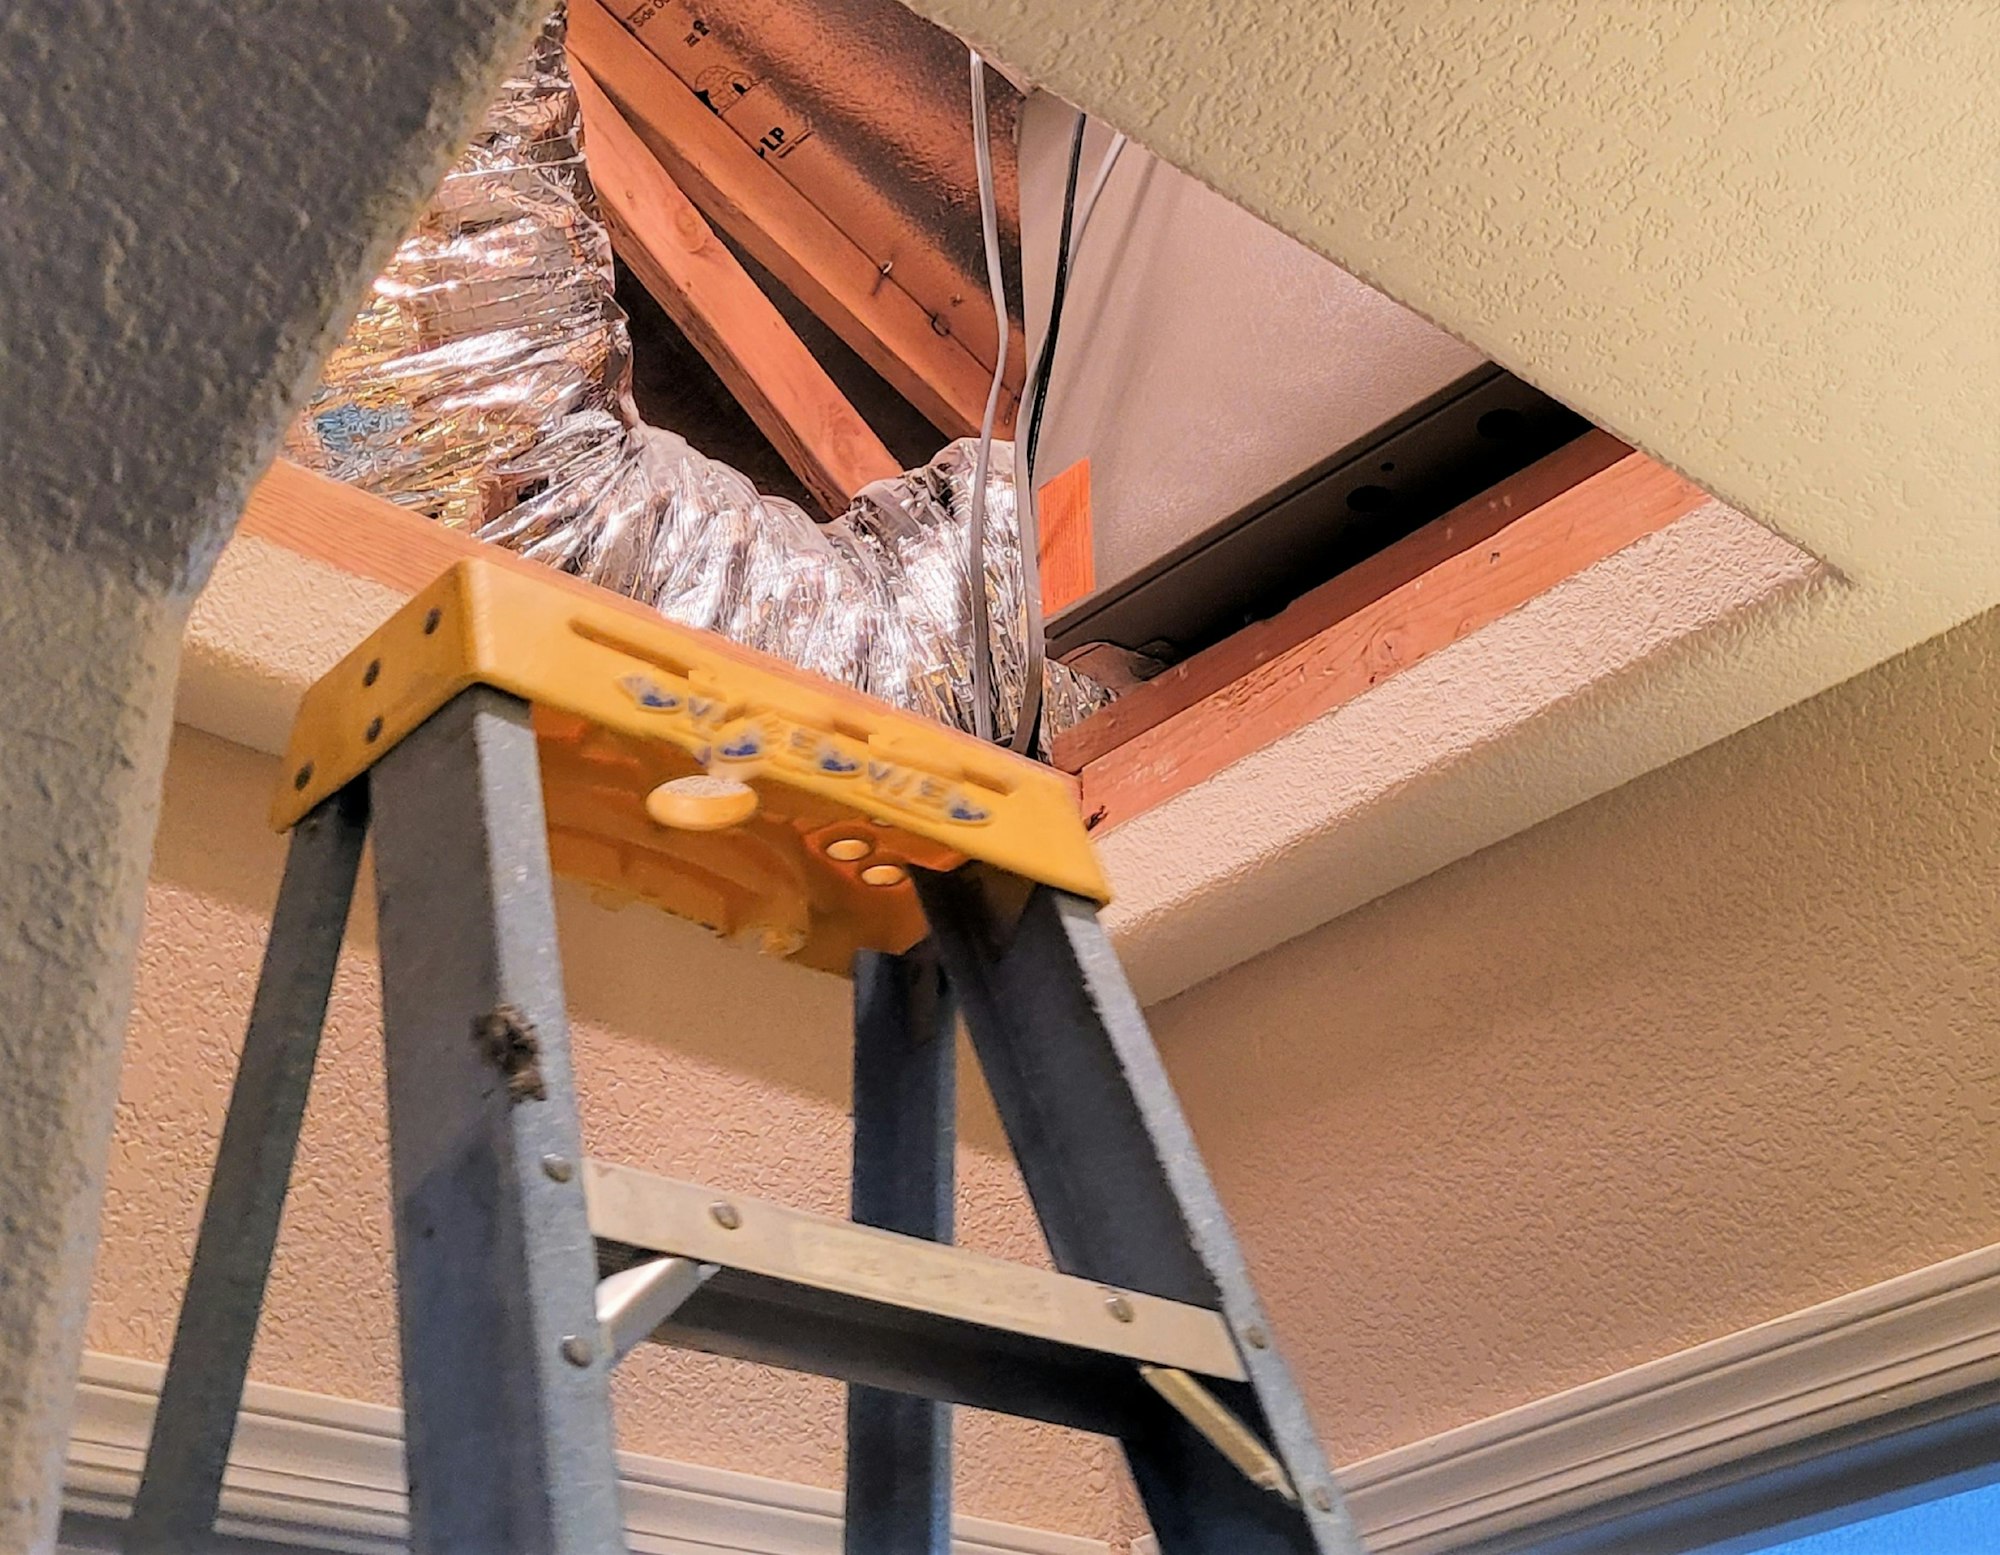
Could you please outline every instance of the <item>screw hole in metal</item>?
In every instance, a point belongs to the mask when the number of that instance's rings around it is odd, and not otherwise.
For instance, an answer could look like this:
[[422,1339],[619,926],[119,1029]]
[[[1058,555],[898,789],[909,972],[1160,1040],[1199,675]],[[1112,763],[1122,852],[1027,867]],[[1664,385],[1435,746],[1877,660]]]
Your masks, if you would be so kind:
[[295,774],[293,779],[295,790],[302,791],[309,785],[312,779],[314,770],[312,763],[308,762],[301,766]]
[[433,607],[426,615],[423,630],[425,635],[432,635],[437,631],[442,619],[442,612],[440,608]]

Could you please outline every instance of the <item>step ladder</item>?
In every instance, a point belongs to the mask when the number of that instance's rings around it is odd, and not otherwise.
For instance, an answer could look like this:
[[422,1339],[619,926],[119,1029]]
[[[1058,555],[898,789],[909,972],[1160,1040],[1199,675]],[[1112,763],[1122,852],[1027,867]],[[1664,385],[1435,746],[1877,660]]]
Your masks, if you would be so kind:
[[[301,708],[274,817],[291,846],[126,1546],[129,1555],[194,1552],[209,1540],[364,835],[374,842],[412,1549],[423,1555],[599,1555],[625,1549],[607,1384],[614,1364],[647,1340],[818,1373],[849,1383],[845,1549],[852,1555],[944,1555],[950,1548],[950,1405],[998,1410],[1117,1437],[1165,1555],[1346,1555],[1361,1549],[1134,998],[1095,914],[1106,888],[1063,776],[710,637],[489,560],[445,573],[311,690]],[[853,1221],[832,1220],[583,1157],[556,943],[554,873],[691,918],[729,937],[854,979]],[[952,1248],[955,1030],[962,1014],[1059,1274]]]

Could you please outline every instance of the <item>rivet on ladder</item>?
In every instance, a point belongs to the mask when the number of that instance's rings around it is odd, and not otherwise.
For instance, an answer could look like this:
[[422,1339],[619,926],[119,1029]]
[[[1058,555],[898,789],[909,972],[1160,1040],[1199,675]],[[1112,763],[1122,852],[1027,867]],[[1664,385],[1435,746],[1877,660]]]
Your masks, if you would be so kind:
[[1261,1325],[1252,1324],[1242,1330],[1242,1338],[1252,1349],[1263,1350],[1269,1346],[1269,1335]]
[[577,1335],[568,1335],[561,1340],[560,1351],[563,1358],[571,1364],[580,1368],[589,1366],[594,1358],[594,1349],[589,1340]]
[[1320,1512],[1329,1513],[1333,1510],[1334,1502],[1332,1491],[1328,1486],[1320,1485],[1313,1488],[1310,1493],[1309,1498],[1311,1505]]
[[740,1228],[742,1221],[740,1213],[734,1205],[726,1201],[719,1201],[710,1206],[710,1215],[717,1225],[726,1230],[733,1231]]
[[573,1164],[566,1156],[552,1153],[542,1156],[541,1165],[546,1176],[557,1183],[565,1183],[571,1180],[573,1173]]
[[1107,1297],[1105,1305],[1110,1317],[1121,1323],[1131,1323],[1134,1319],[1134,1311],[1130,1303],[1123,1295],[1114,1293]]

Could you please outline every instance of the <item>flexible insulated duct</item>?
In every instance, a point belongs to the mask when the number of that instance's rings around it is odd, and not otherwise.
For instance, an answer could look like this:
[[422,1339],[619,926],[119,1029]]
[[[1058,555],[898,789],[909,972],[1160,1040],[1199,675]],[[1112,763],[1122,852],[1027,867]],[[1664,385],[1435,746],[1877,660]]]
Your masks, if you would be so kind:
[[[631,395],[630,336],[613,294],[612,252],[589,179],[558,9],[503,87],[477,135],[382,274],[287,440],[287,457],[649,605],[681,624],[711,630],[960,729],[974,727],[967,511],[974,460],[970,442],[952,443],[926,466],[869,488],[842,517],[826,525],[639,417]],[[1008,741],[1021,700],[1026,622],[1009,444],[995,444],[987,483],[984,588],[993,628],[990,649],[996,738]],[[1110,700],[1101,688],[1057,664],[1045,676],[1044,731],[1055,733]]]

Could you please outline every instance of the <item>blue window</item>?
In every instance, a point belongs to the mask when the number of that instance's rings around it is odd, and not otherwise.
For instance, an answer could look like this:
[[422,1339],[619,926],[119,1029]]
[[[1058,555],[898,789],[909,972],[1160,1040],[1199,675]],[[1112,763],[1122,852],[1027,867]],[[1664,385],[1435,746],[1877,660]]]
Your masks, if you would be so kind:
[[1760,1555],[1991,1555],[2000,1548],[2000,1482],[1944,1496],[1762,1548]]

